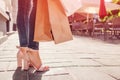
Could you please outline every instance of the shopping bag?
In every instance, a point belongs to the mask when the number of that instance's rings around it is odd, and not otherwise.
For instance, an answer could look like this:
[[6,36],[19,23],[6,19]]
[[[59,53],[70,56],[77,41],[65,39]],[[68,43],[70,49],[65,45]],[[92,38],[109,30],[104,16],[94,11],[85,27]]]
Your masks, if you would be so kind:
[[48,4],[49,16],[51,26],[52,32],[54,38],[54,42],[57,43],[55,44],[67,41],[72,40],[72,35],[70,27],[68,20],[68,18],[65,13],[64,9],[60,1],[61,0],[48,0]]
[[68,19],[66,15],[63,7],[60,1],[58,0],[38,0],[37,8],[36,19],[35,29],[34,40],[38,42],[39,41],[45,41],[54,40],[55,44],[63,42],[70,40],[72,40],[72,35],[69,24]]
[[49,41],[53,40],[51,32],[51,28],[49,18],[48,5],[47,0],[37,0],[37,6],[36,13],[35,28],[34,37],[34,41],[38,41],[36,42],[41,41]]

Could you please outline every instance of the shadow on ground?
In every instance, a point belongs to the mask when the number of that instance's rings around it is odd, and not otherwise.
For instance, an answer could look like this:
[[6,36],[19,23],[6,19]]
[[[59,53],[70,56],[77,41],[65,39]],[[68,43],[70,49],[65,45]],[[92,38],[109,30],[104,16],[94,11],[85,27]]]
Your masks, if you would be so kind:
[[14,73],[12,77],[12,80],[41,80],[42,79],[42,75],[45,73],[42,72],[34,72],[34,74],[32,69],[24,71],[20,69],[22,68],[17,68]]

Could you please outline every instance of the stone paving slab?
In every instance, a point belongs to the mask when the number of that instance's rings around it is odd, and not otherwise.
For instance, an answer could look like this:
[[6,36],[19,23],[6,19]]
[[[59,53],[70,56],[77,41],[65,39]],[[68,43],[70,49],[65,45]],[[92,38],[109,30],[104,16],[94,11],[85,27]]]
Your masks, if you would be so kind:
[[118,80],[120,80],[120,67],[100,67],[102,68],[97,68],[97,70],[98,70],[105,73]]
[[100,58],[98,59],[120,59],[120,54],[117,54],[113,53],[115,54],[97,54],[93,56],[98,57]]
[[0,80],[12,80],[12,76],[14,72],[0,72]]
[[11,61],[9,64],[9,68],[8,66],[7,70],[12,70],[12,71],[16,69],[17,65],[17,62],[15,61]]
[[57,75],[59,76],[55,75],[57,76],[43,76],[41,80],[75,80],[69,75]]
[[0,72],[5,71],[7,71],[7,67],[8,68],[10,63],[8,62],[0,62]]
[[73,78],[75,80],[117,80],[112,77],[104,73],[99,71],[95,68],[90,68],[84,67],[86,68],[81,67],[83,68],[79,67],[80,68],[67,68],[67,69],[70,73],[70,74]]
[[55,52],[57,53],[49,53],[51,54],[47,53],[49,54],[45,53],[47,54],[43,53],[41,55],[43,58],[45,56],[46,58],[46,55],[50,55],[47,57],[51,56],[49,57],[55,57],[52,55],[54,55],[58,58],[65,58],[71,56],[70,59],[71,57],[74,58],[96,58],[96,55],[94,54],[88,54],[76,53],[59,53]]
[[110,66],[112,65],[115,66],[113,65],[120,66],[120,59],[94,59],[95,61],[102,64],[106,66]]

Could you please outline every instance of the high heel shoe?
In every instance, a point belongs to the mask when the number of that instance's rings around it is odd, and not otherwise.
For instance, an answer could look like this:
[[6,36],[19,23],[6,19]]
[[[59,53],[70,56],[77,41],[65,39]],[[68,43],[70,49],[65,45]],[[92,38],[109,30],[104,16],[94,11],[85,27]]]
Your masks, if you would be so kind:
[[17,54],[17,63],[18,67],[20,67],[24,70],[28,70],[29,66],[29,60],[27,52],[28,48],[26,47],[21,47],[17,46],[17,47],[19,50]]
[[27,52],[29,57],[30,63],[34,68],[36,71],[44,72],[49,70],[49,67],[48,66],[44,66],[43,67],[42,62],[39,55],[39,51],[37,50],[29,49],[28,52]]
[[19,50],[17,54],[17,67],[22,67],[22,59],[23,55],[21,51]]

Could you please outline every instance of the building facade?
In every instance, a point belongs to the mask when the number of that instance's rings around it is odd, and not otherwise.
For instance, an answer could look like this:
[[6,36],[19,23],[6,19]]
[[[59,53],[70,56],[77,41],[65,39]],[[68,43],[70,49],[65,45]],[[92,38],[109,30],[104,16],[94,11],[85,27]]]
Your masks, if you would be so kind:
[[17,10],[17,0],[0,0],[0,37],[6,35],[8,31],[9,32],[13,31],[14,24],[16,24],[16,20]]

